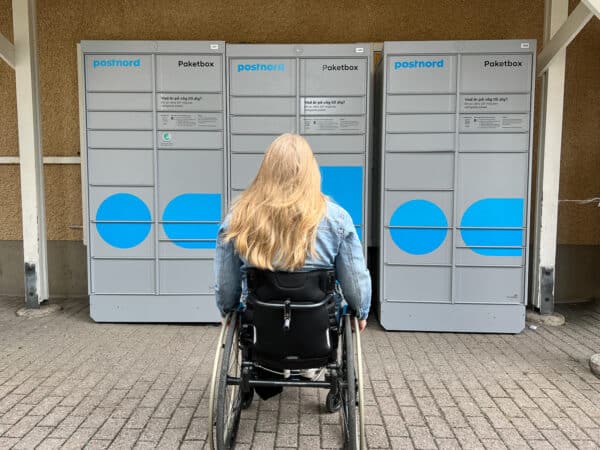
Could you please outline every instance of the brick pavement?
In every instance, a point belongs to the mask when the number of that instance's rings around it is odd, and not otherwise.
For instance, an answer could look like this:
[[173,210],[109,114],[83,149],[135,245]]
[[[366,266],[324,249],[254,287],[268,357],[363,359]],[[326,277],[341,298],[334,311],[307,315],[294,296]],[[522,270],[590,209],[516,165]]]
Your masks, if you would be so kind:
[[[587,360],[592,353],[600,352],[600,306],[584,309],[575,307],[564,309],[568,324],[559,328],[541,327],[516,335],[384,332],[373,320],[363,335],[367,382],[365,396],[368,444],[373,448],[600,448],[600,380],[589,372]],[[205,445],[208,393],[206,389],[218,330],[217,326],[169,325],[94,324],[89,318],[86,299],[57,300],[65,310],[44,318],[16,317],[15,312],[23,300],[4,297],[0,299],[0,448],[200,448]],[[256,401],[243,415],[238,437],[238,448],[335,448],[341,445],[338,415],[324,414],[324,391],[289,389],[281,397],[264,402]]]

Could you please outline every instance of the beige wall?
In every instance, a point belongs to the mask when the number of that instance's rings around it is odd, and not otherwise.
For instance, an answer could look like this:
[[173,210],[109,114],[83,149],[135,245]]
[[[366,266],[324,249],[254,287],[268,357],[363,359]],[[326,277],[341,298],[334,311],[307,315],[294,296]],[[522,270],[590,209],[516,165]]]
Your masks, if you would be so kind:
[[[483,39],[534,38],[541,40],[543,25],[543,1],[510,0],[466,1],[445,0],[405,1],[301,1],[297,0],[269,1],[214,1],[104,0],[98,1],[38,0],[38,31],[44,155],[71,156],[78,154],[79,146],[76,43],[85,39],[207,39],[216,39],[231,42],[338,42],[400,40]],[[596,196],[600,194],[600,128],[598,124],[600,55],[600,22],[595,18],[569,48],[568,59],[561,196],[565,198]],[[75,166],[45,166],[46,184],[48,239],[81,240],[81,231],[71,226],[81,224],[81,210],[79,168]],[[560,243],[579,244],[600,244],[600,210],[590,207],[560,205]],[[0,240],[21,239],[18,166],[0,166]],[[13,71],[5,64],[0,64],[0,156],[18,155]],[[12,40],[11,8],[9,0],[0,0],[0,31]]]

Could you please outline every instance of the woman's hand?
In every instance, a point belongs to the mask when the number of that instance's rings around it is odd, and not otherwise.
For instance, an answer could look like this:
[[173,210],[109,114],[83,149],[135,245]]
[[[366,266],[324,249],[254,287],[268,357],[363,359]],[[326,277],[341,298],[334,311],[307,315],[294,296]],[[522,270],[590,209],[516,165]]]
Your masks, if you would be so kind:
[[[361,332],[366,328],[367,324],[367,320],[366,319],[362,319],[364,320],[357,319],[358,324],[359,332]],[[354,321],[351,321],[352,330],[355,330]]]
[[361,320],[358,320],[358,325],[360,333],[361,332],[366,328],[367,324],[367,320],[365,319]]

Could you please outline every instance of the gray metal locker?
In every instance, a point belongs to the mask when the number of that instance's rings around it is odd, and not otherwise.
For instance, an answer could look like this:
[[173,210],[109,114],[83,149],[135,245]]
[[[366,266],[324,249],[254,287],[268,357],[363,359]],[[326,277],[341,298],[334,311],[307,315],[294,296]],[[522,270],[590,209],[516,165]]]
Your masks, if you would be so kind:
[[227,184],[225,133],[225,42],[191,41],[83,41],[80,45],[82,148],[84,196],[88,219],[86,224],[90,305],[91,318],[100,322],[215,322],[220,320],[214,297],[213,263],[218,228],[226,210]]
[[228,141],[230,152],[230,177],[229,194],[231,200],[247,187],[256,174],[266,148],[280,133],[291,132],[302,134],[309,142],[321,167],[323,192],[349,211],[367,253],[367,235],[370,130],[371,68],[371,48],[369,44],[310,44],[306,45],[268,44],[227,44],[228,88]]
[[384,42],[383,56],[377,68],[377,84],[380,95],[380,149],[377,160],[381,179],[379,194],[379,223],[374,229],[379,250],[379,318],[386,329],[399,330],[518,333],[524,328],[527,287],[532,132],[536,42],[532,40],[485,41]]

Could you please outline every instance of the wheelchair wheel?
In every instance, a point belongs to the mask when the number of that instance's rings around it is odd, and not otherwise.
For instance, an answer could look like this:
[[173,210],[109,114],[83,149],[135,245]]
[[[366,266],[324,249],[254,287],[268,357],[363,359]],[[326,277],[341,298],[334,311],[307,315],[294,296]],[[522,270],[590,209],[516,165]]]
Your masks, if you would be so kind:
[[364,393],[363,370],[361,335],[359,331],[359,325],[358,320],[355,316],[353,319],[354,323],[354,329],[357,330],[354,334],[354,347],[356,358],[356,369],[357,379],[358,397],[357,399],[359,415],[358,420],[359,425],[360,449],[367,449],[364,412]]
[[226,331],[223,346],[221,364],[218,381],[217,391],[216,422],[216,448],[220,450],[233,448],[235,444],[235,439],[239,424],[243,401],[242,393],[239,385],[229,384],[227,379],[230,377],[240,378],[242,358],[239,343],[239,318],[237,314],[234,314]]
[[341,366],[342,382],[345,384],[341,390],[341,403],[342,423],[344,435],[344,448],[352,450],[356,450],[360,448],[359,431],[359,425],[357,421],[357,395],[356,373],[354,355],[354,349],[351,324],[351,319],[349,315],[345,315],[342,330],[342,353]]

